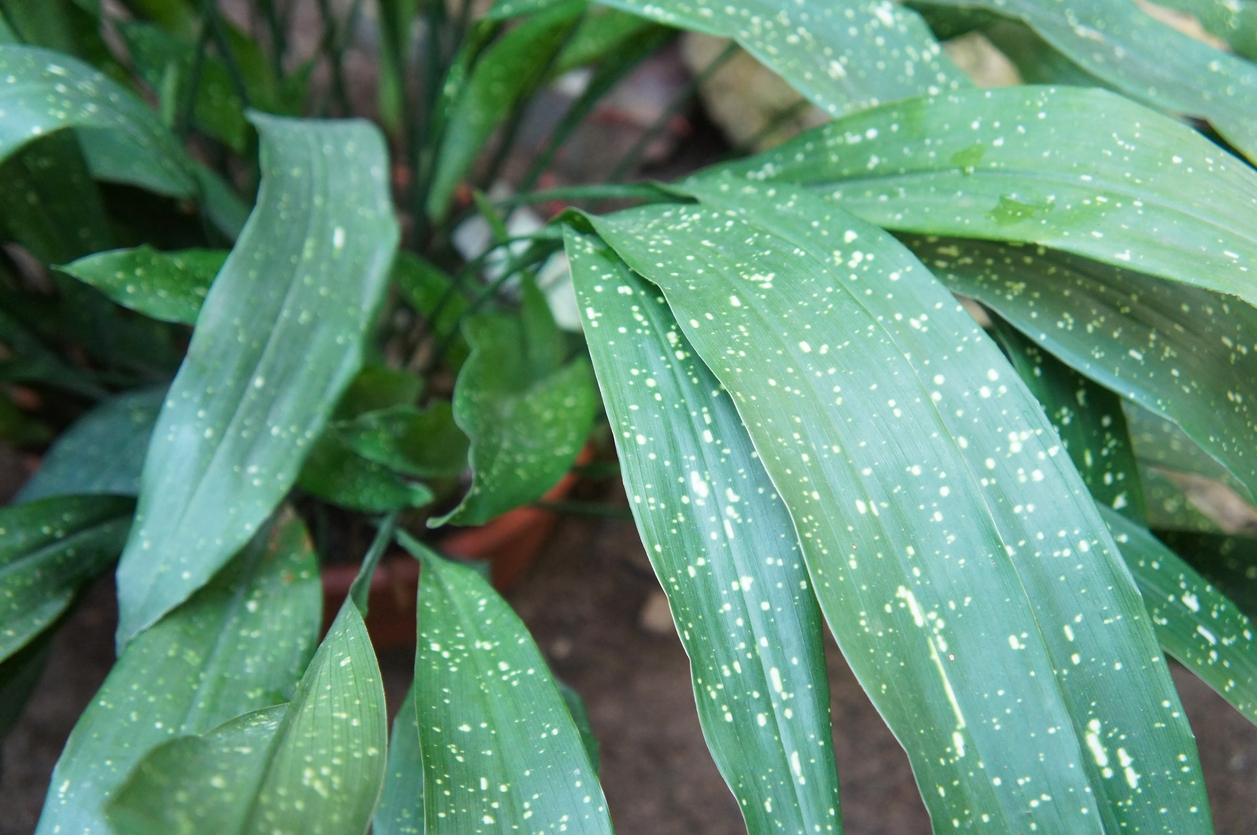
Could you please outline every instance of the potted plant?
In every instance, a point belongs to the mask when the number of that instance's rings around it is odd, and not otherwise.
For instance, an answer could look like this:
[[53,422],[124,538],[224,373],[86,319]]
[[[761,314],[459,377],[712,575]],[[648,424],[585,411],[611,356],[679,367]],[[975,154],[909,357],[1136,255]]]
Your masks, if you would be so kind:
[[[558,686],[522,624],[479,572],[442,558],[429,530],[485,523],[537,501],[571,469],[603,409],[636,521],[691,660],[698,713],[710,748],[753,833],[841,831],[821,636],[822,618],[909,756],[936,830],[1211,832],[1199,761],[1164,659],[1173,655],[1252,719],[1257,713],[1249,539],[1227,537],[1184,503],[1184,473],[1223,485],[1240,502],[1254,495],[1257,233],[1257,69],[1243,12],[1192,3],[1196,38],[1124,0],[1074,7],[1030,2],[645,4],[630,0],[501,0],[490,7],[384,0],[337,11],[323,1],[316,49],[300,53],[293,4],[259,0],[232,19],[214,1],[0,3],[0,176],[4,176],[0,429],[33,451],[57,436],[18,502],[0,511],[0,681],[10,722],[78,588],[117,563],[119,661],[71,735],[51,784],[39,832],[611,831],[578,701]],[[757,156],[727,161],[672,183],[620,183],[658,131],[647,128],[606,181],[539,190],[549,165],[600,99],[679,28],[731,39],[833,120]],[[364,623],[373,571],[395,539],[418,560],[416,679],[389,735],[378,668]],[[1003,52],[1030,86],[978,89],[939,45],[961,35]],[[560,80],[576,93],[533,156],[511,165],[528,105]],[[319,551],[363,555],[356,579],[322,639]],[[376,95],[365,98],[346,57],[361,14],[374,20]],[[563,279],[565,254],[582,333],[558,327]],[[521,229],[512,210],[529,202],[554,209],[550,219]],[[683,92],[689,95],[737,49],[729,45]]]

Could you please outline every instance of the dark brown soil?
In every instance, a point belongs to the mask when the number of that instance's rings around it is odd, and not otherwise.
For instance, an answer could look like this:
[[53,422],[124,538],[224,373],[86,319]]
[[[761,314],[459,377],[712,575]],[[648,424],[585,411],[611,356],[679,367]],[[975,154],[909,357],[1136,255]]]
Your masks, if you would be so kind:
[[[619,835],[725,835],[744,831],[737,808],[707,753],[694,710],[686,657],[675,635],[653,635],[638,627],[641,608],[656,585],[631,523],[616,520],[566,519],[529,576],[508,595],[560,676],[584,696],[602,751],[602,777]],[[21,723],[4,745],[6,771],[0,781],[0,835],[23,835],[33,830],[55,759],[79,711],[88,702],[112,663],[113,604],[111,583],[103,581],[93,588],[59,637],[48,670]],[[843,819],[848,835],[909,835],[929,833],[929,824],[904,755],[851,674],[835,646],[828,648],[837,757],[842,784]],[[1257,729],[1180,667],[1174,671],[1197,737],[1219,835],[1252,835],[1257,819]],[[386,652],[381,659],[390,703],[395,707],[408,685],[412,662],[409,649]]]

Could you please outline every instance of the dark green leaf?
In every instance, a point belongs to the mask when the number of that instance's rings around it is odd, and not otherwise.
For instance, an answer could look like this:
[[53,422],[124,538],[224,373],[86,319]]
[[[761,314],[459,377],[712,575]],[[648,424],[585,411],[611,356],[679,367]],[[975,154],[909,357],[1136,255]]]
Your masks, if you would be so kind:
[[392,469],[358,454],[341,439],[336,431],[331,430],[318,440],[307,457],[296,482],[304,490],[326,501],[348,509],[370,513],[391,511],[406,507],[420,507],[433,501],[432,491],[422,484],[408,481]]
[[[406,302],[426,319],[430,330],[438,334],[448,334],[457,326],[470,305],[465,297],[453,287],[453,279],[430,262],[407,253],[399,253],[393,267],[393,279]],[[446,354],[452,367],[459,368],[468,355],[468,349],[460,334],[456,336],[447,349]]]
[[143,102],[102,74],[71,57],[45,49],[14,45],[0,45],[0,72],[15,80],[0,90],[0,109],[5,115],[0,121],[0,159],[6,159],[37,137],[69,127],[89,128],[79,136],[90,165],[92,147],[98,140],[98,132],[104,134],[114,153],[130,155],[129,171],[135,172],[128,180],[166,194],[189,197],[198,192],[190,161],[175,139]]
[[850,116],[807,133],[774,150],[729,167],[750,181],[788,181],[815,187],[847,210],[875,224],[904,231],[1040,243],[1120,266],[1257,301],[1250,264],[1257,260],[1257,172],[1182,124],[1103,90],[1012,87],[913,100]]
[[[4,739],[20,719],[25,706],[38,684],[47,662],[56,633],[56,626],[42,631],[21,649],[0,663],[0,742]],[[4,761],[0,757],[0,773],[3,772]]]
[[1121,399],[1118,395],[1082,376],[1003,321],[996,318],[994,333],[1029,390],[1044,408],[1048,418],[1091,494],[1099,503],[1141,523],[1146,519],[1146,508],[1133,448],[1130,442]]
[[[201,191],[201,209],[207,219],[230,240],[234,241],[243,229],[248,217],[250,209],[235,193],[229,184],[210,169],[198,164],[195,172]],[[98,157],[92,161],[94,174],[103,179],[116,179],[116,177],[108,177],[101,167],[104,160]]]
[[415,701],[416,686],[412,684],[395,718],[389,749],[388,771],[378,809],[372,823],[372,835],[425,835],[423,766]]
[[596,776],[600,769],[600,745],[591,728],[587,711],[584,702],[579,693],[559,679],[555,678],[554,682],[565,704],[580,735],[581,741]]
[[359,415],[402,405],[410,405],[417,399],[423,388],[423,381],[415,374],[376,363],[368,363],[359,371],[345,391],[336,407],[334,418],[338,420],[351,420]]
[[840,824],[820,615],[788,512],[760,464],[731,399],[692,350],[656,287],[633,274],[600,240],[569,233],[567,246],[586,334],[618,448],[625,484],[646,550],[669,599],[680,636],[689,656],[699,715],[710,750],[739,804],[750,833],[835,831]]
[[585,8],[585,0],[565,0],[532,16],[510,31],[484,53],[476,63],[449,116],[437,155],[433,180],[428,193],[427,212],[436,221],[444,218],[457,185],[467,173],[484,143],[517,103],[520,97],[535,86]]
[[[1249,62],[1211,47],[1150,16],[1129,0],[1090,0],[1081,4],[1060,0],[932,0],[941,4],[980,8],[1022,20],[1069,59],[1127,95],[1170,113],[1206,118],[1231,143],[1252,159],[1257,158],[1257,67]],[[1094,127],[1087,133],[1100,135]]]
[[551,69],[551,76],[557,76],[574,69],[598,62],[631,39],[642,39],[649,32],[663,31],[664,28],[643,20],[637,15],[610,8],[592,8],[583,17],[567,42],[557,56]]
[[[188,95],[188,86],[192,81],[196,46],[173,36],[151,24],[121,21],[117,25],[138,74],[152,89],[171,96],[181,107]],[[193,115],[197,125],[239,153],[244,151],[249,136],[249,126],[245,118],[244,105],[236,91],[226,62],[219,56],[210,54],[201,56]],[[164,90],[167,73],[174,73],[177,82],[169,93]]]
[[949,92],[969,85],[967,78],[950,62],[916,11],[882,0],[800,0],[788,6],[776,0],[747,0],[737,5],[691,0],[600,0],[605,3],[668,25],[731,38],[824,111],[834,116],[886,102],[927,93]]
[[[818,599],[852,668],[907,750],[937,829],[989,822],[998,831],[1148,829],[1202,832],[1209,829],[1208,804],[1188,727],[1139,595],[1083,484],[1046,418],[996,348],[942,286],[893,238],[805,192],[723,182],[692,189],[707,206],[644,207],[593,222],[634,269],[660,284],[687,338],[731,394],[768,474],[791,512]],[[1017,727],[1055,730],[1011,742],[1003,711],[1015,712]],[[1107,770],[1109,761],[1131,756],[1138,779]]]
[[1158,639],[1166,651],[1190,669],[1250,720],[1257,723],[1257,641],[1251,621],[1240,609],[1189,565],[1145,529],[1107,508],[1102,508],[1102,512],[1139,586],[1144,602],[1156,628]]
[[571,466],[590,432],[597,400],[589,362],[581,357],[561,366],[562,337],[539,290],[531,280],[524,282],[524,307],[520,315],[494,314],[474,317],[465,322],[464,333],[473,352],[460,371],[453,398],[453,418],[470,440],[469,460],[473,471],[473,484],[456,510],[428,524],[481,524],[506,511],[540,498]]
[[65,496],[0,508],[0,662],[13,655],[67,610],[79,588],[107,567],[119,553],[131,522],[132,500],[119,497]]
[[334,430],[339,440],[362,457],[402,474],[420,478],[429,477],[455,477],[467,468],[468,438],[455,423],[449,402],[437,400],[425,410],[405,405],[361,414],[351,421],[334,425]]
[[416,653],[415,699],[424,772],[426,831],[432,835],[463,835],[470,832],[504,832],[523,824],[531,832],[611,833],[604,795],[576,728],[539,650],[512,609],[475,570],[442,559],[403,533],[401,543],[423,563],[418,598],[418,645]]
[[63,131],[45,138],[23,149],[0,166],[0,221],[7,239],[20,244],[43,263],[60,263],[110,246],[112,237],[100,194],[84,161],[77,139],[72,131]]
[[1257,539],[1247,536],[1230,536],[1182,531],[1157,531],[1158,537],[1187,561],[1209,582],[1221,590],[1250,620],[1257,617]]
[[228,253],[215,250],[194,249],[164,253],[142,246],[137,248],[100,252],[58,268],[63,272],[95,287],[120,304],[158,320],[193,325],[210,286]]
[[289,120],[257,114],[253,117],[262,138],[263,180],[256,209],[210,290],[199,315],[186,359],[170,390],[146,459],[135,528],[119,565],[119,644],[125,643],[204,584],[255,531],[287,492],[342,392],[361,365],[362,347],[383,293],[398,234],[389,196],[387,155],[378,131],[366,123]]
[[[1164,281],[1056,251],[993,242],[908,236],[904,241],[952,291],[981,300],[1031,339],[1078,371],[1145,408],[1175,421],[1199,444],[1257,494],[1257,419],[1251,410],[1257,401],[1257,310],[1229,296]],[[1162,459],[1162,466],[1200,471]],[[1136,451],[1143,446],[1136,431]]]
[[56,767],[38,830],[39,835],[73,832],[107,833],[104,807],[136,763],[153,748],[175,735],[203,733],[238,715],[284,701],[292,691],[313,652],[321,622],[322,593],[316,561],[302,523],[285,509],[275,525],[266,525],[240,555],[205,588],[126,647],[103,686],[79,720]]
[[51,496],[74,494],[109,494],[134,497],[139,494],[140,476],[152,429],[165,397],[165,388],[153,388],[118,395],[94,407],[62,434],[44,456],[40,468],[24,485],[15,500],[26,502]]
[[157,747],[140,762],[108,806],[107,816],[119,835],[298,833],[302,835],[359,835],[365,831],[380,794],[386,770],[387,718],[381,676],[362,617],[352,601],[347,600],[305,673],[290,703],[239,716],[200,736],[183,736]]

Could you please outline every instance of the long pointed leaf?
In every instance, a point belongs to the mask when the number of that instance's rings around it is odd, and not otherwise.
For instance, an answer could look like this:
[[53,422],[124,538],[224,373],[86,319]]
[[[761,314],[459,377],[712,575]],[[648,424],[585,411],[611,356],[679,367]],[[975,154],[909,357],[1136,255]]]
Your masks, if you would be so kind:
[[[907,749],[937,829],[985,824],[1020,832],[1031,824],[1067,832],[1147,828],[1208,831],[1210,815],[1189,729],[1130,574],[1046,418],[996,349],[942,287],[894,239],[805,193],[725,183],[694,190],[710,207],[639,208],[594,223],[630,265],[661,285],[687,337],[731,393],[767,470],[792,514],[821,606],[853,669]],[[1138,777],[1125,779],[1109,767],[1110,759],[1131,758]],[[1034,732],[1011,745],[1005,721]]]
[[696,356],[657,289],[637,276],[599,239],[568,232],[567,245],[587,338],[622,463],[622,472],[641,536],[670,604],[690,661],[699,717],[712,755],[737,799],[751,833],[841,831],[820,615],[789,515],[758,461],[730,397]]
[[169,392],[146,459],[136,523],[118,569],[121,645],[199,588],[249,538],[293,484],[305,456],[323,428],[341,392],[361,365],[362,345],[385,286],[398,232],[389,197],[386,152],[378,131],[363,122],[309,122],[254,115],[262,140],[263,182],[256,209],[211,288],[200,313],[187,356]]
[[194,249],[165,253],[142,246],[136,248],[98,252],[58,268],[63,272],[99,289],[119,304],[160,320],[193,325],[212,282],[227,254],[216,250]]
[[801,136],[773,150],[730,167],[731,171],[752,181],[783,180],[818,188],[845,209],[877,225],[904,231],[1040,243],[1120,266],[1257,301],[1250,264],[1257,260],[1257,172],[1183,124],[1106,91],[1068,88],[1012,87],[913,100],[846,117]]
[[379,671],[362,616],[352,600],[347,600],[306,671],[290,704],[241,715],[201,736],[180,737],[153,750],[137,766],[108,807],[108,819],[120,835],[166,835],[170,833],[202,833],[218,835],[359,835],[366,830],[384,781],[387,739],[384,693]]
[[604,795],[571,717],[534,642],[509,606],[475,570],[443,560],[404,534],[400,542],[423,563],[418,601],[418,646],[416,654],[415,698],[424,772],[426,831],[430,835],[515,832],[522,826],[530,832],[611,833]]
[[373,835],[423,835],[425,831],[423,765],[415,700],[416,686],[412,684],[395,718],[389,745],[388,771],[378,809],[372,823]]
[[1257,495],[1257,384],[1257,309],[1227,296],[1162,280],[1052,250],[993,242],[908,236],[905,242],[952,291],[981,300],[1035,342],[1083,374],[1177,424]]
[[282,511],[277,523],[264,529],[212,583],[126,647],[101,689],[78,721],[56,766],[37,834],[72,833],[109,834],[103,808],[137,762],[153,748],[177,734],[202,733],[238,715],[282,702],[294,687],[314,649],[321,620],[321,592],[317,564],[303,524],[287,511]]

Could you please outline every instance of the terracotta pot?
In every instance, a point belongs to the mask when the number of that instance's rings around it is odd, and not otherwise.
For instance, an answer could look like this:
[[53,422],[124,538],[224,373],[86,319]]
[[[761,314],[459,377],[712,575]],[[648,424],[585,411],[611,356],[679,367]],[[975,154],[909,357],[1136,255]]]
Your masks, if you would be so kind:
[[[502,592],[518,581],[533,562],[558,521],[557,513],[533,507],[522,507],[506,513],[483,526],[460,529],[440,541],[439,549],[447,555],[469,560],[486,560],[490,562],[492,583]],[[419,564],[413,557],[399,549],[386,555],[372,578],[366,624],[376,650],[413,645],[416,639],[415,619]],[[328,630],[359,570],[356,565],[324,566],[322,573],[324,596],[324,631]],[[568,496],[579,478],[573,473],[568,473],[543,497],[543,501],[560,501]],[[576,462],[585,464],[592,456],[592,449],[586,448]]]

